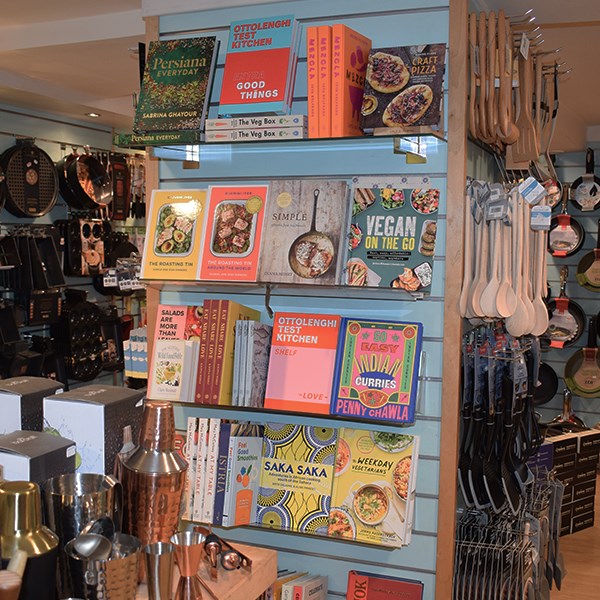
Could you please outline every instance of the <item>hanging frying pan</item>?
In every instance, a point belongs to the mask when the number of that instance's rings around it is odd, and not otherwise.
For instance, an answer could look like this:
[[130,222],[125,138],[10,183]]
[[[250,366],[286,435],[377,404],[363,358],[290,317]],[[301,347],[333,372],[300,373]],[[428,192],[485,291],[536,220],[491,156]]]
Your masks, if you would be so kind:
[[131,178],[128,164],[124,156],[113,153],[110,153],[109,173],[112,183],[113,199],[109,208],[110,216],[111,220],[125,220],[129,214],[130,207],[131,187]]
[[52,209],[56,202],[58,194],[58,180],[56,170],[53,162],[49,155],[38,147],[29,139],[17,140],[15,145],[4,152],[0,158],[0,163],[5,176],[5,207],[13,215],[20,218],[33,218],[45,215]]
[[547,302],[547,306],[549,315],[549,324],[547,329],[542,338],[548,342],[551,348],[561,348],[573,345],[582,335],[585,328],[586,317],[585,313],[580,305],[566,296],[566,283],[568,275],[568,266],[562,266],[560,273],[560,292],[558,297],[551,299]]
[[317,203],[320,191],[319,189],[314,189],[314,200],[311,227],[309,231],[297,237],[291,245],[288,254],[288,261],[292,270],[300,277],[307,279],[314,279],[326,273],[334,262],[335,252],[333,244],[330,238],[325,234],[316,230]]
[[574,181],[571,186],[571,200],[581,211],[592,211],[600,205],[600,178],[594,175],[594,152],[591,148],[587,148],[586,153],[586,170],[585,174]]
[[548,403],[555,395],[558,389],[559,382],[558,377],[554,369],[546,363],[539,363],[538,384],[534,389],[533,398],[534,405],[539,406]]
[[6,200],[7,191],[6,186],[5,173],[0,163],[0,210],[3,208]]
[[598,221],[598,230],[596,246],[593,250],[584,255],[580,260],[578,264],[576,276],[578,283],[582,286],[591,291],[600,292],[600,218]]
[[600,397],[600,355],[598,351],[596,340],[596,317],[591,317],[589,321],[588,338],[587,346],[580,349],[571,356],[565,367],[564,379],[567,386],[573,393],[586,398],[595,398]]
[[90,153],[80,154],[74,153],[64,158],[57,164],[61,193],[65,199],[73,208],[91,210],[106,207],[112,200],[113,196],[111,179],[99,159]]
[[562,202],[562,213],[552,217],[550,227],[548,238],[548,250],[553,256],[560,257],[564,257],[569,256],[577,252],[584,242],[585,238],[585,231],[579,222],[568,214],[567,209],[567,193],[564,192]]

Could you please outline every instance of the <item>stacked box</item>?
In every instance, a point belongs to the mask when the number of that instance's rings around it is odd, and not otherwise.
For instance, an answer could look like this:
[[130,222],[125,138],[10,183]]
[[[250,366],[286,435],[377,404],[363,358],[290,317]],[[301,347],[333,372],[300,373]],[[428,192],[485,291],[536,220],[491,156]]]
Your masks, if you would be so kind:
[[553,466],[556,478],[564,484],[565,488],[561,512],[561,535],[571,534],[594,525],[594,512],[597,471],[600,449],[600,431],[590,429],[579,432],[563,434],[547,438],[547,442],[553,446]]

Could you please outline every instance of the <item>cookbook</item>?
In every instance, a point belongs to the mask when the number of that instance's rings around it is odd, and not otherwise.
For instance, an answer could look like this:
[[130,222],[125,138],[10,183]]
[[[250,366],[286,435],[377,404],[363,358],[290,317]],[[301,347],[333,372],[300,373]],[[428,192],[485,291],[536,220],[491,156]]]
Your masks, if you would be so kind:
[[328,533],[330,537],[353,540],[392,547],[399,547],[408,543],[412,526],[413,506],[415,499],[416,475],[419,440],[418,436],[389,432],[340,428],[335,464]]
[[396,182],[380,185],[356,181],[352,193],[351,219],[348,230],[348,251],[345,264],[345,283],[350,286],[369,287],[389,287],[420,296],[430,294],[433,277],[434,259],[438,227],[437,218],[440,207],[440,190],[432,186],[428,177],[401,177]]
[[198,278],[202,280],[217,281],[235,281],[254,282],[257,278],[265,203],[269,186],[263,185],[240,185],[238,186],[210,186],[207,213],[207,221],[203,252],[198,271]]

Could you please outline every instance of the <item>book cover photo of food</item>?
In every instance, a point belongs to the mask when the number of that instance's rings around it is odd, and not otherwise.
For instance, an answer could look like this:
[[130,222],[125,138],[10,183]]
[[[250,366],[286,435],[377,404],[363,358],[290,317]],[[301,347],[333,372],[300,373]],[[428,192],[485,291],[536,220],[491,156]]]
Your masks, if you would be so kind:
[[183,130],[198,131],[203,129],[218,52],[219,43],[215,36],[163,41],[151,41],[146,59],[140,95],[136,108],[133,128],[136,133]]
[[202,238],[206,214],[206,190],[153,190],[147,217],[147,232],[145,236],[140,279],[195,281],[200,261]]
[[259,270],[259,280],[265,282],[299,284],[336,285],[341,281],[342,260],[345,255],[345,230],[347,226],[348,202],[348,184],[344,181],[335,181],[319,179],[309,180],[283,180],[269,181],[269,193],[266,207]]
[[331,402],[331,414],[398,423],[414,423],[415,417],[423,327],[420,323],[342,318]]
[[328,519],[331,497],[338,430],[330,427],[273,423],[265,424],[263,440],[262,460],[257,513],[257,523],[264,527],[320,535],[327,535],[328,527]]
[[203,254],[199,265],[198,276],[199,280],[221,281],[254,282],[257,278],[264,215],[268,189],[268,185],[234,185],[232,186],[210,186],[207,213],[206,234],[204,240]]
[[419,436],[389,432],[341,428],[339,435],[334,474],[334,481],[329,518],[328,536],[393,547],[398,547],[408,544],[410,540],[415,494]]
[[360,122],[362,130],[366,133],[388,135],[396,128],[400,130],[418,126],[426,126],[433,130],[440,130],[446,48],[445,44],[429,44],[422,46],[407,46],[380,48],[373,48],[369,53]]
[[440,206],[440,190],[432,186],[428,177],[402,177],[397,181],[379,186],[375,184],[362,184],[358,178],[353,186],[351,216],[348,234],[348,250],[346,258],[344,284],[351,286],[376,287],[389,287],[403,290],[415,296],[430,295],[432,282],[436,241],[438,230],[437,216]]

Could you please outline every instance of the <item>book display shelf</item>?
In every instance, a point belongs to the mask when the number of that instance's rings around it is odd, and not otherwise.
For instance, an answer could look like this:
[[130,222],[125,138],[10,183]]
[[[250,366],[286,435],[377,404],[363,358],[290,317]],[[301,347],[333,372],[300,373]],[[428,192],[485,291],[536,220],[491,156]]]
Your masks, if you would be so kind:
[[[320,415],[179,403],[175,406],[177,429],[184,430],[189,416],[359,429],[396,432],[419,436],[420,441],[413,526],[410,546],[395,549],[255,527],[232,528],[221,532],[230,540],[278,550],[278,566],[329,575],[329,599],[345,597],[349,569],[421,580],[425,600],[447,598],[451,587],[454,528],[457,401],[459,350],[460,323],[453,302],[460,273],[454,273],[462,237],[462,217],[451,207],[452,192],[463,188],[466,150],[462,138],[460,101],[456,115],[447,78],[456,60],[451,43],[463,28],[452,29],[451,22],[462,19],[467,5],[461,1],[451,8],[448,2],[429,0],[375,0],[366,7],[355,1],[333,0],[329,3],[303,0],[197,11],[191,5],[188,13],[172,14],[157,13],[146,20],[148,40],[214,34],[222,41],[207,117],[216,118],[223,71],[225,43],[231,21],[281,14],[293,14],[303,26],[292,111],[296,114],[307,114],[306,25],[344,23],[373,40],[374,47],[444,43],[449,47],[444,88],[444,113],[455,118],[442,124],[450,142],[431,135],[418,139],[427,162],[415,162],[394,151],[393,136],[250,143],[203,144],[198,147],[197,168],[190,169],[180,160],[167,160],[160,147],[148,161],[147,185],[150,190],[206,189],[212,185],[260,185],[274,180],[321,179],[349,182],[357,176],[383,180],[405,176],[427,177],[440,190],[433,278],[429,295],[417,301],[403,290],[291,284],[247,284],[148,280],[148,331],[154,331],[154,313],[160,304],[202,304],[204,299],[230,299],[261,312],[261,321],[272,324],[272,311],[315,313],[424,323],[416,423],[408,427]],[[461,84],[464,64],[453,73],[453,86]],[[457,131],[460,139],[455,145],[450,144]]]

